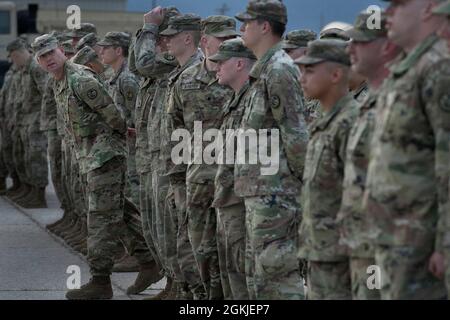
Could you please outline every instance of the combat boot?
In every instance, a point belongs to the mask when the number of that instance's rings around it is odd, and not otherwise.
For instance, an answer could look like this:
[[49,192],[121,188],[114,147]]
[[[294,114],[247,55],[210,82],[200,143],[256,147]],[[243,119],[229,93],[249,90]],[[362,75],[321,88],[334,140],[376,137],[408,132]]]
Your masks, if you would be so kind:
[[85,256],[87,255],[87,240],[84,240],[79,243],[75,245],[74,245],[73,249],[78,252]]
[[61,232],[67,229],[72,223],[74,219],[74,213],[71,212],[67,219],[60,224],[59,224],[51,229],[50,231],[56,235],[60,236]]
[[175,283],[172,278],[168,277],[167,280],[165,288],[160,292],[157,295],[145,298],[142,300],[170,300],[166,298],[170,295],[170,294],[173,289],[174,289]]
[[6,194],[7,190],[6,182],[6,178],[0,178],[0,196],[2,196]]
[[153,262],[154,263],[144,264],[140,265],[140,270],[134,284],[130,286],[127,290],[127,294],[130,295],[134,294],[138,294],[145,290],[153,284],[161,280],[164,277],[160,274],[160,270],[157,264]]
[[18,189],[14,192],[10,194],[9,198],[13,201],[15,202],[16,200],[21,198],[29,194],[30,190],[31,190],[31,186],[26,183],[22,183]]
[[64,212],[62,218],[53,223],[46,225],[46,227],[51,233],[53,230],[53,229],[58,227],[64,224],[69,219],[70,215],[69,211],[68,210],[64,210]]
[[74,236],[67,239],[67,243],[71,246],[73,246],[78,243],[86,239],[88,235],[87,228],[87,224],[85,220],[84,219],[80,219],[80,229],[78,233],[79,234],[74,235]]
[[176,290],[177,289],[175,300],[194,300],[194,297],[192,292],[189,288],[188,284],[184,282],[178,282],[177,286]]
[[49,207],[47,205],[45,194],[45,190],[46,188],[33,187],[32,191],[29,197],[25,198],[21,203],[22,207],[30,209],[45,208]]
[[88,283],[84,285],[79,289],[69,290],[66,294],[66,298],[69,300],[86,300],[107,299],[111,299],[113,296],[113,292],[110,277],[108,276],[93,276]]
[[67,242],[71,237],[78,235],[80,230],[81,230],[81,223],[79,218],[77,218],[75,223],[73,227],[70,229],[69,229],[61,235],[63,239]]
[[126,272],[139,272],[140,268],[139,263],[135,257],[131,256],[127,253],[125,253],[122,257],[122,258],[117,261],[114,265],[112,271],[117,273]]
[[79,218],[75,215],[74,215],[68,224],[62,228],[63,227],[59,228],[61,229],[55,230],[55,235],[56,233],[59,237],[64,239],[64,236],[67,236],[67,233],[74,228],[75,225],[78,219]]

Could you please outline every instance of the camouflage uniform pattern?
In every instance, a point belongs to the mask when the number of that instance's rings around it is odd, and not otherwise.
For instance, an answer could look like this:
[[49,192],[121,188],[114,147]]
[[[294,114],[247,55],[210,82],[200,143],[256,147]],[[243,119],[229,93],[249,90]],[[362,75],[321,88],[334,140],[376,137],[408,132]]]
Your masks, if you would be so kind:
[[[211,206],[214,196],[214,178],[217,169],[217,165],[195,164],[195,158],[193,163],[189,164],[186,171],[187,193],[186,205],[188,220],[188,229],[189,237],[200,274],[209,299],[220,299],[223,293],[221,287],[216,238],[216,219],[214,210]],[[215,73],[207,70],[206,61],[186,69],[175,84],[168,105],[168,112],[173,124],[174,129],[184,128],[193,134],[195,121],[201,121],[203,131],[213,128],[218,129],[221,123],[221,117],[225,103],[231,95],[231,90],[218,84]],[[184,171],[175,171],[179,174]]]
[[448,227],[448,170],[450,103],[448,97],[448,79],[450,70],[446,43],[432,34],[407,55],[399,58],[391,68],[392,73],[378,99],[378,111],[364,198],[364,207],[367,211],[371,227],[370,236],[375,245],[375,254],[376,262],[385,273],[385,279],[382,280],[381,299],[438,299],[445,296],[445,287],[428,271],[428,261],[434,250],[439,251],[447,245],[441,232]]
[[[235,169],[235,194],[244,198],[247,213],[246,267],[252,272],[246,272],[250,299],[304,299],[303,286],[296,254],[297,248],[297,228],[301,218],[301,209],[294,196],[301,191],[301,175],[303,170],[308,134],[304,115],[304,108],[300,86],[298,85],[299,71],[289,56],[281,48],[283,43],[279,43],[269,50],[256,63],[250,73],[250,85],[249,94],[251,98],[246,105],[241,126],[243,130],[278,129],[280,136],[279,166],[277,174],[261,175],[262,164],[236,164]],[[275,5],[275,1],[268,1],[271,5]],[[246,154],[253,151],[246,150]]]
[[336,219],[340,232],[340,244],[346,246],[350,261],[350,268],[352,281],[352,293],[353,299],[364,300],[369,300],[379,299],[379,292],[376,290],[368,290],[366,283],[368,277],[367,272],[367,267],[371,265],[375,265],[373,247],[366,234],[368,229],[367,220],[365,212],[362,208],[362,198],[364,193],[370,154],[370,145],[375,125],[375,111],[377,95],[376,91],[370,91],[366,99],[360,107],[358,116],[349,134],[347,146],[344,171],[343,190],[341,207]]

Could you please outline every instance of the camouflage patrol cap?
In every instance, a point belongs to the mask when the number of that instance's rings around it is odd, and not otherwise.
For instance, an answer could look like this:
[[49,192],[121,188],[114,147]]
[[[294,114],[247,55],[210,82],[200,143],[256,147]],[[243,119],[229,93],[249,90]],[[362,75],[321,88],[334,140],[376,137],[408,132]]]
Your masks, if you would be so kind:
[[72,29],[69,33],[68,35],[72,38],[81,38],[88,34],[89,33],[93,33],[97,34],[97,31],[95,25],[91,23],[81,23],[79,29]]
[[288,33],[282,43],[282,48],[285,49],[296,49],[302,47],[306,47],[309,41],[313,41],[317,38],[317,34],[313,31],[309,30],[295,30]]
[[69,38],[67,34],[67,33],[62,32],[55,30],[54,30],[49,34],[54,37],[58,40],[59,43],[65,42],[63,41],[71,40],[70,36]]
[[44,34],[44,35],[37,37],[34,41],[31,46],[36,56],[37,57],[38,57],[55,49],[58,48],[59,44],[57,38],[48,34]]
[[433,11],[434,14],[443,15],[450,15],[450,0],[447,0],[447,1],[436,7]]
[[63,49],[65,53],[73,54],[77,53],[76,52],[72,45],[72,41],[70,40],[66,40],[68,41],[61,42],[60,45]]
[[320,32],[319,39],[337,39],[345,41],[349,41],[351,39],[347,36],[346,31],[336,28],[329,28],[331,29],[322,30],[324,31]]
[[92,48],[100,41],[99,37],[94,33],[88,33],[88,34],[81,38],[79,42],[77,44],[75,48],[78,51],[83,48],[83,47],[88,46]]
[[336,39],[319,39],[308,43],[306,55],[294,61],[297,64],[306,65],[310,65],[319,63],[324,62],[333,62],[349,66],[351,65],[349,54],[346,51],[348,43],[342,40]]
[[179,10],[176,7],[172,6],[170,7],[164,8],[164,17],[162,22],[158,29],[159,34],[160,33],[166,29],[168,28],[168,26],[170,18],[177,16],[178,16],[181,14]]
[[212,15],[201,21],[201,29],[204,34],[219,38],[237,36],[240,34],[236,30],[236,21],[232,18],[227,16],[219,15]]
[[27,49],[28,47],[28,46],[27,42],[23,39],[19,37],[12,41],[7,45],[6,49],[8,52],[8,56],[14,51],[22,49]]
[[359,42],[368,42],[387,36],[386,21],[386,14],[382,11],[381,17],[381,21],[380,28],[375,27],[371,28],[369,27],[370,23],[371,23],[369,19],[371,18],[373,14],[368,12],[361,12],[358,16],[356,20],[353,28],[345,32],[346,35],[354,41]]
[[96,59],[98,59],[98,55],[96,53],[91,47],[87,46],[85,46],[80,50],[76,53],[72,59],[73,62],[77,64],[84,65]]
[[231,58],[236,57],[246,58],[256,60],[256,58],[251,50],[246,47],[245,46],[241,38],[236,38],[234,39],[230,39],[223,42],[220,45],[217,53],[208,59],[214,62],[225,61]]
[[280,23],[286,25],[288,20],[286,7],[282,1],[276,0],[250,0],[248,4],[245,12],[236,15],[236,19],[242,22],[249,20],[259,19],[258,18]]
[[200,16],[193,14],[184,14],[177,16],[171,17],[169,20],[167,29],[163,30],[159,35],[166,36],[171,36],[175,35],[184,31],[201,31],[201,20]]
[[129,46],[131,42],[131,35],[127,33],[123,32],[119,32],[113,31],[112,32],[108,32],[103,39],[98,42],[97,45],[102,46],[112,46],[129,47]]

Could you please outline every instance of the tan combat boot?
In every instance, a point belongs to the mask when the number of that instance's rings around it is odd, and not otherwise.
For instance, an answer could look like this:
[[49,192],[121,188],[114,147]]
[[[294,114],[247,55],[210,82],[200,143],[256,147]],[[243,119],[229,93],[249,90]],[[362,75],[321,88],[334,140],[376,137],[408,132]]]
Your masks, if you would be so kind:
[[131,256],[127,253],[125,253],[114,265],[112,271],[117,273],[128,272],[138,272],[140,271],[140,267],[139,263],[135,257]]
[[33,187],[30,196],[25,198],[22,200],[18,199],[20,205],[25,208],[31,209],[44,208],[48,208],[45,196],[45,188]]
[[134,294],[138,294],[145,290],[153,284],[161,280],[164,277],[160,273],[160,269],[157,264],[153,262],[154,263],[144,264],[140,266],[140,270],[134,284],[130,286],[127,290],[127,294],[130,295]]
[[111,299],[113,296],[113,292],[111,284],[110,276],[93,276],[90,281],[79,289],[69,290],[66,294],[66,298],[69,300],[88,300],[107,299]]

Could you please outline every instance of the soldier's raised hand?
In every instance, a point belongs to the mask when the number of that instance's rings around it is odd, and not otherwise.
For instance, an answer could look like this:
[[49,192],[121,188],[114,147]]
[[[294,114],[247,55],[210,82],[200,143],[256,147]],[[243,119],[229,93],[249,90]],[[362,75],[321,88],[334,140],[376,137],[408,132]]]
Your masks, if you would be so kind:
[[159,26],[163,22],[164,16],[164,9],[160,6],[158,6],[156,7],[144,15],[144,23],[154,24]]

